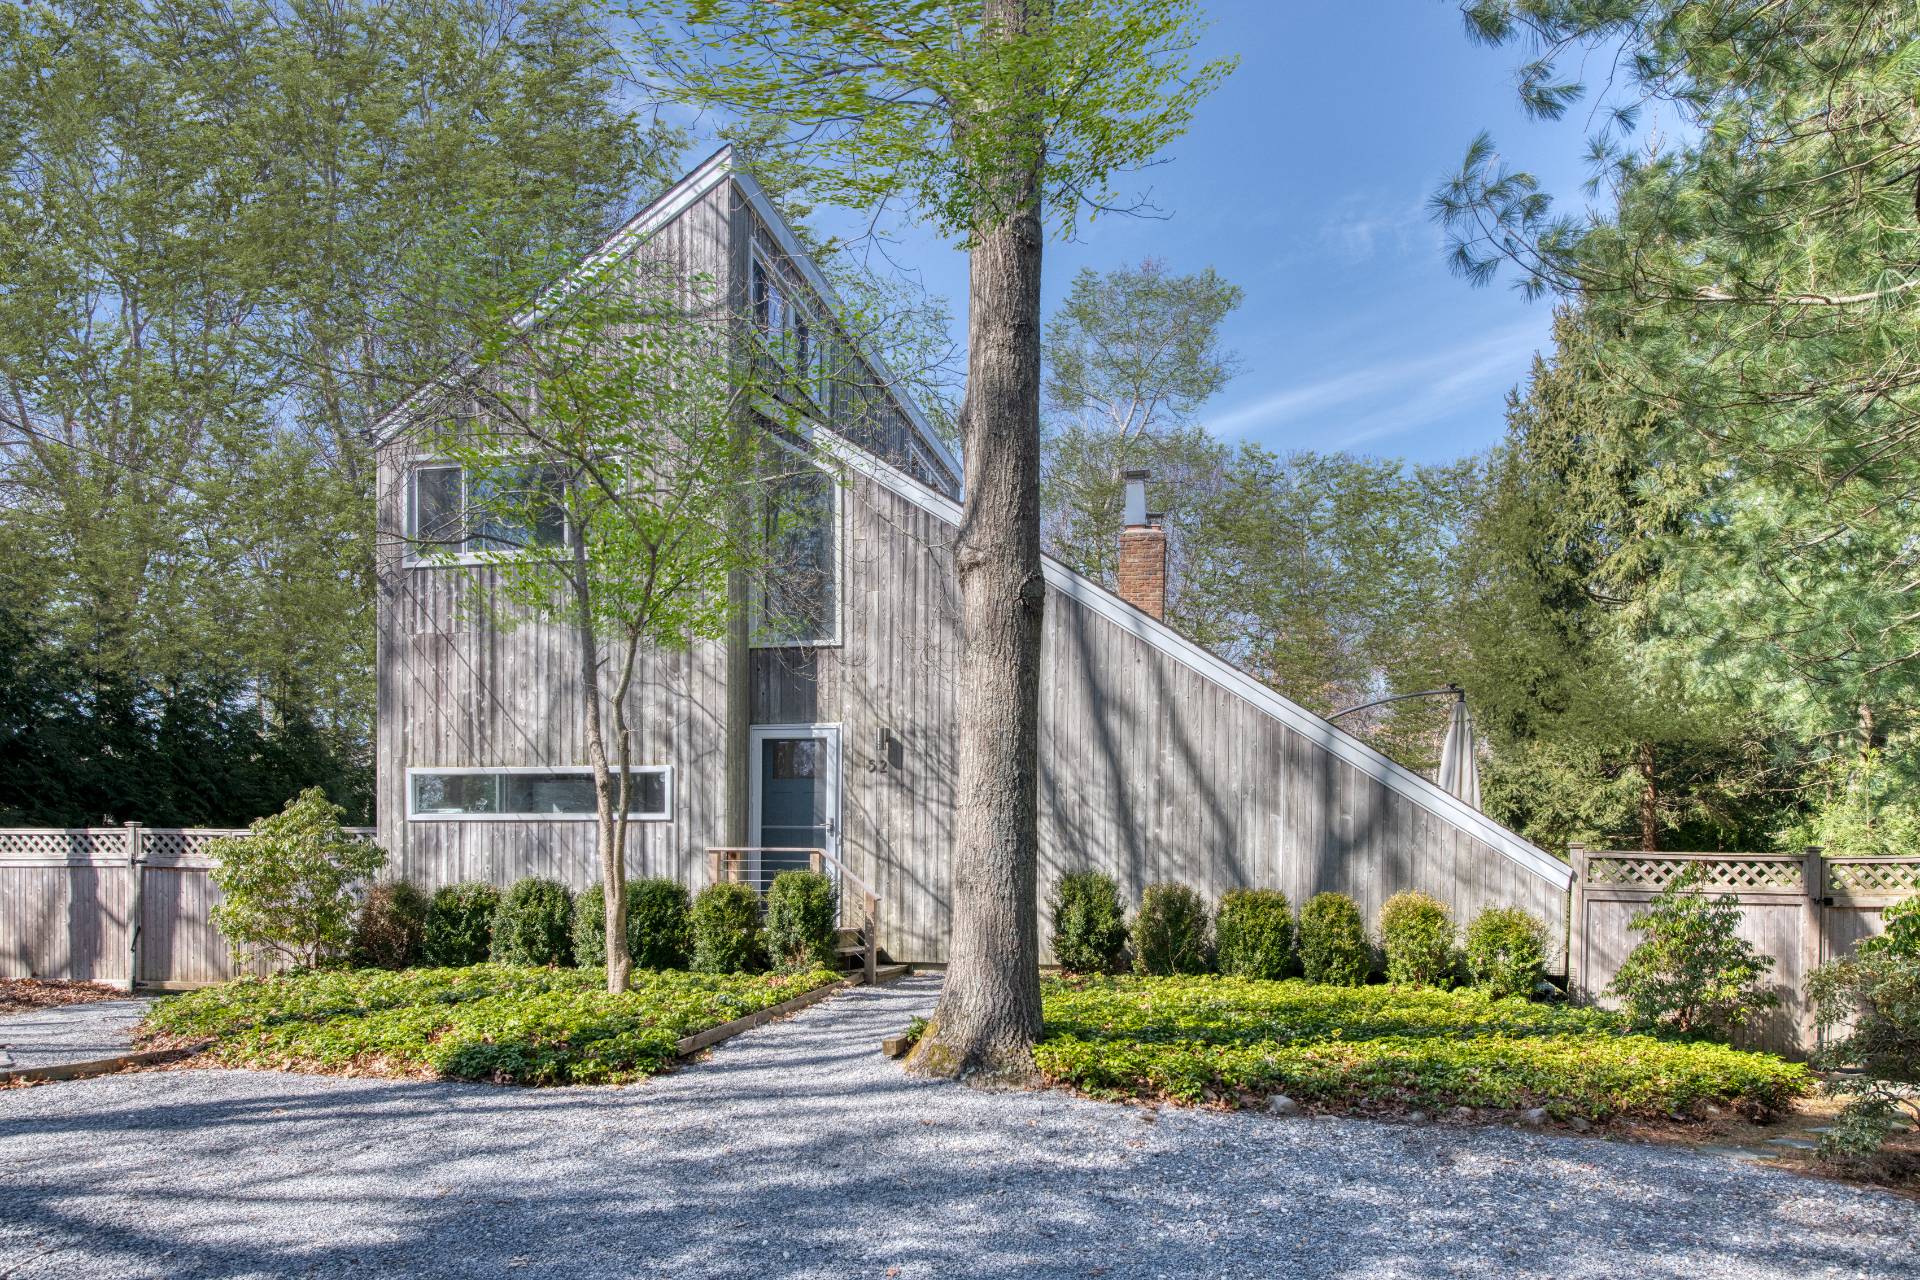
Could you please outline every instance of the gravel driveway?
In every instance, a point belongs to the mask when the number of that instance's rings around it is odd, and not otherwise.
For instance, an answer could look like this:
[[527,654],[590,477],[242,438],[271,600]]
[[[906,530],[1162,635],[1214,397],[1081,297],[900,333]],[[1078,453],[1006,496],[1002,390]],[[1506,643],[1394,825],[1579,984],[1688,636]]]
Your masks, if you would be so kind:
[[105,1059],[129,1052],[133,1029],[144,1016],[151,1001],[143,998],[57,1005],[0,1017],[0,1067],[31,1068]]
[[364,1275],[590,1277],[659,1276],[1154,1276],[1887,1277],[1916,1274],[1920,1217],[1908,1201],[1685,1152],[1504,1129],[1474,1130],[1108,1106],[1051,1094],[993,1094],[907,1079],[875,1046],[932,1003],[933,979],[845,995],[720,1047],[710,1061],[632,1088],[528,1090],[207,1070],[130,1074],[0,1093],[0,1277]]

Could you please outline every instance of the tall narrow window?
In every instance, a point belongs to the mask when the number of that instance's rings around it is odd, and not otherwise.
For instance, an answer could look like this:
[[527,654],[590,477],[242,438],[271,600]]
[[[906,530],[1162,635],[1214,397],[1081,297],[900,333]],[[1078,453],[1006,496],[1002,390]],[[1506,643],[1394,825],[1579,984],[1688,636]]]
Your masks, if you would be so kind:
[[762,491],[762,533],[766,559],[761,588],[756,594],[755,642],[762,645],[837,644],[839,623],[839,575],[838,488],[832,476],[797,459],[790,470],[767,480]]

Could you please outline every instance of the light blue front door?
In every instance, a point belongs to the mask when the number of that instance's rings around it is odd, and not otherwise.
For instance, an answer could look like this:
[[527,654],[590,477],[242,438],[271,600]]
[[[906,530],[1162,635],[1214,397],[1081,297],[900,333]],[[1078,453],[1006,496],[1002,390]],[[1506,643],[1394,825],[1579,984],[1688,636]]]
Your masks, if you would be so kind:
[[[820,849],[837,854],[839,809],[839,758],[837,729],[806,728],[789,730],[755,729],[755,805],[758,827],[754,843],[762,849]],[[809,859],[806,853],[761,853],[758,878],[765,883],[781,870],[808,868]]]

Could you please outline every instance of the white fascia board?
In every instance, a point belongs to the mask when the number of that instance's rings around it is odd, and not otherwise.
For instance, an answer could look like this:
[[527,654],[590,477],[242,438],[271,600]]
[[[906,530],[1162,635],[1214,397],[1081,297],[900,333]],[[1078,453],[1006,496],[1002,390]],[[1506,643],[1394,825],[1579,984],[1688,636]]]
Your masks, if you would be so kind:
[[[603,264],[627,253],[710,192],[731,174],[731,149],[724,146],[653,202],[634,215],[569,272],[543,292],[542,299],[514,318],[513,325],[523,328],[533,325],[549,310],[549,299],[560,297]],[[404,430],[421,407],[449,382],[456,382],[476,372],[471,360],[463,357],[438,384],[418,388],[377,419],[372,430],[376,443],[384,443],[389,434]]]
[[[1051,587],[1219,686],[1235,693],[1313,744],[1502,853],[1506,858],[1563,890],[1571,886],[1571,868],[1455,796],[1302,707],[1053,558],[1043,558],[1045,578]],[[961,506],[832,432],[822,431],[814,439],[838,461],[925,511],[958,527],[962,518]]]
[[[846,305],[799,243],[794,233],[756,181],[744,169],[733,172],[734,181],[762,221],[766,224],[787,257],[821,298],[838,311],[844,312]],[[959,462],[931,426],[912,399],[899,390],[900,381],[877,353],[862,351],[860,356],[871,364],[889,388],[892,399],[900,407],[923,440],[958,481],[964,478]]]

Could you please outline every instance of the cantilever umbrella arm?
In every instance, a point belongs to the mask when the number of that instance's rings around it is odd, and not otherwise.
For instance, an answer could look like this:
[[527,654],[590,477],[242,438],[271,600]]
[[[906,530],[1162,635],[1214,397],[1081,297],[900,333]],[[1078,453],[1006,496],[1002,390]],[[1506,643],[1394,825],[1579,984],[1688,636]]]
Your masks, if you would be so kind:
[[1459,701],[1465,702],[1465,690],[1456,684],[1450,683],[1441,688],[1392,696],[1374,700],[1333,712],[1325,718],[1330,721],[1352,713],[1378,706],[1405,700],[1442,696],[1453,696]]

